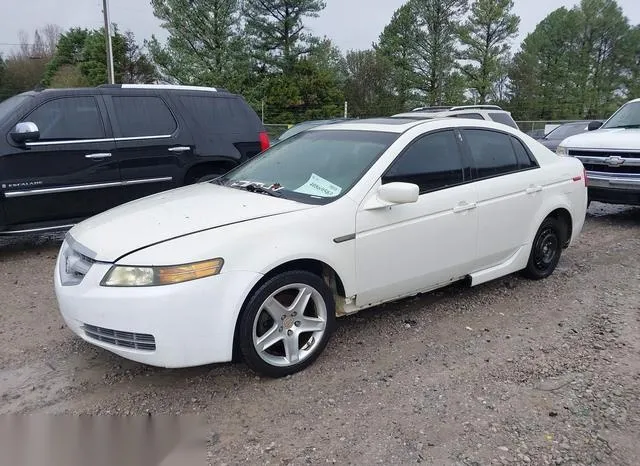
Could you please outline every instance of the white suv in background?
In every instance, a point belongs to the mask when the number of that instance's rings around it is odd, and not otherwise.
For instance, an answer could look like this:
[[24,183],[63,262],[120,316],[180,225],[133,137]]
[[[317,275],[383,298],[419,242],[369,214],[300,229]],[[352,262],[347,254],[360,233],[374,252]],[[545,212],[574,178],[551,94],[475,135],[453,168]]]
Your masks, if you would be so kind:
[[392,117],[397,118],[426,119],[447,117],[476,119],[497,122],[511,127],[515,129],[520,129],[513,119],[510,113],[495,105],[469,105],[467,106],[446,106],[420,107],[416,108],[409,112],[398,114]]
[[589,132],[569,137],[561,142],[557,150],[558,155],[575,157],[581,161],[587,171],[589,200],[615,204],[640,205],[640,99],[635,99],[625,104],[612,115],[604,124],[594,121],[589,124]]

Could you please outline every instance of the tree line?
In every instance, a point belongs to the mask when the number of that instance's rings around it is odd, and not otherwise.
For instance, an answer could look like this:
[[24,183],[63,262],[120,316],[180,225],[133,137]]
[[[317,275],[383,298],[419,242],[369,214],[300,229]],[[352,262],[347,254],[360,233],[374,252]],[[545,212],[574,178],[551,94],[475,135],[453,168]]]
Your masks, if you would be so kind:
[[[443,105],[473,103],[495,103],[511,111],[517,120],[605,118],[627,99],[640,96],[640,26],[631,24],[616,0],[583,0],[570,10],[564,7],[553,10],[516,49],[512,44],[519,31],[520,18],[513,13],[514,0],[409,0],[398,9],[370,49],[342,51],[328,38],[315,36],[308,31],[307,20],[321,14],[326,2],[319,0],[151,0],[153,11],[168,35],[166,42],[153,36],[140,45],[130,31],[122,33],[115,27],[113,42],[116,81],[124,83],[164,82],[221,87],[243,95],[258,112],[264,110],[266,123],[283,123],[340,116],[347,100],[351,117],[364,117],[388,115],[424,105]],[[42,32],[36,31],[31,43],[23,36],[18,50],[0,61],[0,99],[35,86],[55,87],[93,86],[106,82],[105,30],[72,29],[63,33],[54,26],[47,26]]]

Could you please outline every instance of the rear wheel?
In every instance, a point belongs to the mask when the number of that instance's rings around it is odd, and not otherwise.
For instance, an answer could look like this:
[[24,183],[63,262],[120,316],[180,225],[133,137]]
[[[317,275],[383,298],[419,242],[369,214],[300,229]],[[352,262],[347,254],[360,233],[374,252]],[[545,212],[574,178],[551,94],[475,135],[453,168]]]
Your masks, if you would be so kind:
[[335,326],[335,304],[331,291],[321,278],[309,272],[303,271],[290,271],[274,277],[265,282],[249,299],[240,318],[239,329],[239,346],[241,354],[249,367],[260,374],[270,377],[282,377],[300,371],[314,362],[326,346]]
[[542,224],[536,234],[532,247],[527,267],[523,271],[523,275],[529,279],[538,280],[546,278],[552,274],[556,267],[561,257],[564,234],[564,229],[561,223],[556,218],[548,217]]

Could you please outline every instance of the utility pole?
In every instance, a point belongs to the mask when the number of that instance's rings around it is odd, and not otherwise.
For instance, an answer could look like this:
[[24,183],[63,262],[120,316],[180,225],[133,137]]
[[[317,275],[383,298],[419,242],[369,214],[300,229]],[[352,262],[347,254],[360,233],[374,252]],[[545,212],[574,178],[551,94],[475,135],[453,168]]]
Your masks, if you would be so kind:
[[348,117],[348,103],[346,100],[344,103],[344,119],[347,119]]
[[112,42],[110,26],[110,22],[108,6],[108,0],[103,0],[103,9],[106,44],[107,64],[108,84],[115,84],[114,72],[113,55]]

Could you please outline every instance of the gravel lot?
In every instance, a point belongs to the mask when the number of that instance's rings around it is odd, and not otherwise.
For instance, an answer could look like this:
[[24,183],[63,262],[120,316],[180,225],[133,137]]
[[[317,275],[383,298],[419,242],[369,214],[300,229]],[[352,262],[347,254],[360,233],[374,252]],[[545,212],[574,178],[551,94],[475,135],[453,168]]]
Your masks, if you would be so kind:
[[305,372],[278,381],[258,378],[243,365],[217,365],[185,370],[162,370],[129,362],[82,342],[67,330],[58,314],[52,287],[52,271],[61,235],[5,239],[0,245],[0,413],[202,414],[210,423],[210,456],[212,464],[255,462],[276,464],[333,463],[438,464],[596,464],[637,465],[640,452],[640,209],[611,207],[593,203],[580,241],[563,255],[558,271],[547,281],[531,282],[513,276],[471,289],[457,287],[377,308],[339,321],[339,328],[322,357]]

